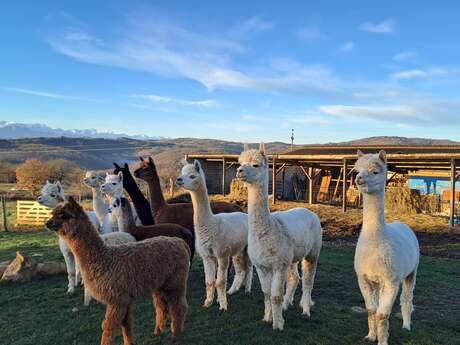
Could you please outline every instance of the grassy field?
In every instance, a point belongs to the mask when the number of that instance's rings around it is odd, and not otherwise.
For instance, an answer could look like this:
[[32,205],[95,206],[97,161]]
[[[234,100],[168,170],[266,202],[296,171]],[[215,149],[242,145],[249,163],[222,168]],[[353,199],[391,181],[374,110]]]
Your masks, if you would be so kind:
[[[255,279],[253,292],[250,296],[240,293],[229,298],[229,310],[225,313],[219,312],[216,304],[209,309],[201,308],[204,294],[203,274],[201,263],[197,258],[190,276],[188,294],[189,310],[183,344],[252,344],[353,345],[366,344],[360,340],[367,332],[366,314],[353,312],[350,308],[363,305],[353,270],[353,247],[341,248],[325,248],[322,253],[314,293],[315,306],[310,320],[300,317],[300,309],[296,306],[285,313],[286,323],[284,332],[274,332],[271,327],[261,321],[263,310],[262,296],[257,278]],[[65,295],[66,277],[62,275],[21,285],[6,284],[0,286],[0,344],[29,345],[93,345],[99,342],[101,331],[100,326],[104,313],[104,306],[94,302],[87,308],[82,305],[83,293],[81,287],[74,296]],[[442,258],[422,257],[415,297],[416,308],[412,332],[402,331],[397,305],[391,319],[390,344],[420,345],[460,345],[460,300],[457,295],[460,284],[460,261]],[[40,261],[61,260],[56,244],[56,236],[50,232],[42,232],[0,234],[0,261],[11,259],[19,248]],[[150,299],[137,301],[135,306],[134,321],[137,344],[156,344],[169,343],[169,331],[157,338],[152,337],[154,313]],[[115,344],[123,344],[119,336]],[[300,300],[298,289],[296,301]]]

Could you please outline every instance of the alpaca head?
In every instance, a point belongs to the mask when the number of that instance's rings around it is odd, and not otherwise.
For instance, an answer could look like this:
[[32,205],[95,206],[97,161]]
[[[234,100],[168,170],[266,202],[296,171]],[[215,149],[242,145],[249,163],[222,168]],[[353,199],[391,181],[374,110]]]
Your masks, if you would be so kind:
[[387,166],[386,153],[382,150],[377,154],[364,154],[358,149],[358,159],[355,164],[354,169],[357,172],[356,181],[357,188],[363,193],[371,194],[381,192],[385,190],[387,175]]
[[100,187],[104,182],[105,184],[105,179],[107,175],[106,172],[88,171],[87,171],[83,180],[83,183],[87,186],[91,188],[100,188]]
[[134,171],[134,176],[141,179],[145,181],[151,181],[157,174],[156,167],[152,158],[150,156],[147,162],[141,156],[140,159],[140,163],[139,168]]
[[180,186],[189,191],[196,191],[206,184],[203,170],[199,161],[195,160],[193,164],[187,164],[183,167],[181,173],[183,174],[176,179],[176,185]]
[[52,217],[46,222],[46,226],[49,230],[56,231],[60,235],[68,238],[72,238],[76,236],[78,231],[81,220],[86,218],[89,223],[89,221],[84,211],[78,203],[70,196],[67,201],[59,204],[57,207],[55,207],[52,213]]
[[132,214],[131,206],[128,200],[124,197],[115,197],[117,198],[112,198],[110,201],[109,208],[109,212],[118,220],[116,221],[124,220],[128,220]]
[[113,163],[114,167],[113,174],[116,175],[117,175],[121,172],[124,173],[128,172],[129,174],[129,167],[127,163],[124,163],[124,166],[122,167],[116,163],[115,162]]
[[123,176],[121,171],[117,175],[109,174],[105,177],[105,181],[100,187],[102,192],[113,198],[117,197],[121,197],[123,194]]
[[42,188],[41,194],[37,198],[37,202],[43,205],[51,208],[55,208],[59,203],[65,202],[65,194],[60,182],[58,181],[54,183],[51,183],[47,180],[46,183]]
[[109,213],[110,213],[117,219],[121,216],[122,212],[121,207],[121,197],[117,197],[115,198],[111,198],[109,206]]
[[268,162],[267,158],[265,154],[265,145],[261,143],[258,150],[254,149],[246,149],[240,154],[239,159],[240,166],[237,170],[236,178],[243,181],[247,184],[251,184],[263,182],[268,176]]

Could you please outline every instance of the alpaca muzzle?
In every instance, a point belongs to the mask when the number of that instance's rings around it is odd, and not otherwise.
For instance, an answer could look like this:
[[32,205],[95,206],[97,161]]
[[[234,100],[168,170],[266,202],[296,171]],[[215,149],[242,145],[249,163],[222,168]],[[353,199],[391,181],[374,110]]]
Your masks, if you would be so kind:
[[184,181],[183,180],[181,177],[178,177],[175,182],[176,185],[178,186],[182,186],[184,185]]

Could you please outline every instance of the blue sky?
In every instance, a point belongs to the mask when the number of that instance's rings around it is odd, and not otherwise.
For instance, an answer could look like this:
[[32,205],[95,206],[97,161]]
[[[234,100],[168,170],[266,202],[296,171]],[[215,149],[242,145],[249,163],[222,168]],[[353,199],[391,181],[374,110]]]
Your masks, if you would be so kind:
[[179,137],[185,136],[247,141],[289,141],[290,128],[295,128],[297,143],[319,143],[382,135],[460,139],[460,43],[460,3],[456,1],[287,1],[281,2],[255,1],[72,1],[17,1],[4,4],[0,16],[0,120],[43,124],[68,129],[93,128],[127,133]]

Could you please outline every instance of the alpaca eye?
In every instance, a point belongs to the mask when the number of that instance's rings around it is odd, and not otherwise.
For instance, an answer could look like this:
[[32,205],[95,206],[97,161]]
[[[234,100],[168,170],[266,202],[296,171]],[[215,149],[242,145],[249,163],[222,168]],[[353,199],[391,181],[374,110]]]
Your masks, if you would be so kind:
[[258,168],[260,166],[258,164],[254,164],[252,165],[254,168]]
[[376,175],[380,172],[377,171],[373,171],[373,174]]
[[70,219],[71,217],[71,215],[69,213],[65,212],[61,215],[61,218],[64,220]]
[[116,185],[118,183],[113,182],[112,185]]
[[56,196],[56,194],[54,193],[49,194],[51,195],[51,197],[55,198]]
[[191,179],[195,179],[197,177],[195,175],[191,175],[189,176]]

